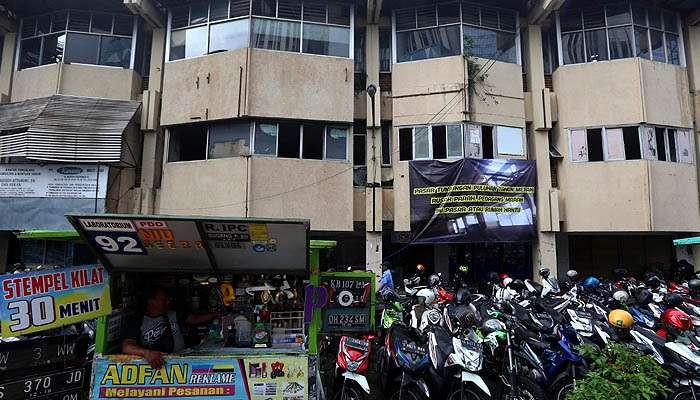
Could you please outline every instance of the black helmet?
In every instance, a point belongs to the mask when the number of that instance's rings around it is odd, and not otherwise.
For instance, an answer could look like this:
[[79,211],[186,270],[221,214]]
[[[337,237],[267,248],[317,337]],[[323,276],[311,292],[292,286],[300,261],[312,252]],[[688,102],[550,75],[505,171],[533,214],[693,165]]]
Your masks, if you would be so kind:
[[653,289],[657,289],[662,283],[661,279],[658,276],[654,275],[649,275],[645,280],[645,285],[650,288]]
[[671,307],[679,307],[683,302],[683,300],[680,295],[673,293],[669,293],[664,296],[663,301],[666,306]]
[[642,289],[640,290],[639,290],[636,296],[636,301],[640,306],[644,306],[650,304],[653,299],[653,296],[651,292],[647,289]]
[[539,268],[539,275],[546,278],[547,277],[550,275],[550,269],[546,267],[543,267]]
[[498,273],[494,271],[490,271],[487,275],[487,280],[491,283],[498,283],[500,282],[500,278]]
[[519,279],[513,279],[508,286],[509,288],[514,290],[518,292],[523,291],[521,290],[525,289],[525,285],[523,281]]
[[688,281],[688,287],[691,293],[695,296],[700,295],[700,279],[695,278]]
[[471,296],[471,293],[469,289],[463,287],[458,290],[456,294],[456,302],[459,304],[465,304],[469,303],[469,300]]

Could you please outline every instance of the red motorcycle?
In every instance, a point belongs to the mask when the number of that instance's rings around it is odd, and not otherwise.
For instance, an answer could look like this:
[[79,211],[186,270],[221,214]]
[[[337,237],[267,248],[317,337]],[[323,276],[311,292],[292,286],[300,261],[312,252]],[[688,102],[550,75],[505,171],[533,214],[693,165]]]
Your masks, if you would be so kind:
[[362,338],[365,340],[344,336],[340,340],[337,357],[334,384],[333,400],[364,400],[369,398],[370,388],[365,374],[369,366],[369,362],[371,350],[370,340],[372,340],[372,336],[366,336]]

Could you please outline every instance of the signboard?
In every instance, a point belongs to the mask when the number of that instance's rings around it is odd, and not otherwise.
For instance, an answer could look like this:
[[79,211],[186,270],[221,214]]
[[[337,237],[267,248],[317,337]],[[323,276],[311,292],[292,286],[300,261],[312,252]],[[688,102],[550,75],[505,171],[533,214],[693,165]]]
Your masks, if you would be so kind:
[[69,268],[30,272],[29,273],[0,275],[0,326],[3,336],[17,336],[50,329],[94,318],[108,314],[111,310],[108,275],[103,266],[81,266]]
[[216,399],[237,400],[299,400],[306,399],[308,382],[308,361],[306,357],[233,358],[205,357],[193,357],[189,358],[165,357],[165,366],[155,370],[142,360],[129,356],[96,357],[94,362],[91,399],[161,399],[167,397],[194,400]]
[[429,161],[411,161],[409,175],[411,199],[411,243],[505,242],[528,241],[536,238],[536,206],[535,202],[536,166],[534,161],[524,160],[489,159],[463,159],[453,162]]
[[68,362],[76,364],[86,360],[88,343],[91,340],[88,335],[72,335],[67,334],[54,336],[30,338],[23,340],[0,342],[0,367],[3,377],[7,377],[20,374],[25,375],[28,368]]
[[372,276],[357,277],[321,275],[321,286],[325,287],[327,291],[328,304],[322,309],[322,332],[368,332],[371,328],[371,312],[370,301]]
[[123,270],[154,271],[201,271],[205,270],[285,272],[306,271],[307,259],[307,240],[308,222],[301,221],[244,219],[223,219],[186,217],[104,215],[69,216],[69,220],[108,267]]
[[107,187],[107,166],[99,166],[99,179],[96,165],[84,164],[51,164],[47,165],[31,164],[0,164],[0,198],[61,198],[84,199],[105,198]]
[[83,385],[87,377],[84,369],[81,368],[54,373],[29,377],[14,381],[4,383],[0,383],[0,399],[23,400],[79,400],[84,398],[83,393]]

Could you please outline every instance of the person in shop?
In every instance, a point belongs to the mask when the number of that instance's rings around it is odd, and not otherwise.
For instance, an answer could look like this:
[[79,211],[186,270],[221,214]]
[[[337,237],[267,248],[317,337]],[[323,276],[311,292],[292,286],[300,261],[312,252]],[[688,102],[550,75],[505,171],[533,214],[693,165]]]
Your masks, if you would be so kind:
[[185,343],[181,328],[180,321],[187,325],[199,325],[208,323],[219,316],[213,313],[188,315],[184,318],[179,318],[175,311],[170,310],[170,296],[166,289],[159,287],[154,287],[148,293],[145,311],[142,317],[129,326],[122,344],[122,352],[126,354],[135,355],[145,358],[151,367],[160,369],[164,364],[163,356],[184,349]]

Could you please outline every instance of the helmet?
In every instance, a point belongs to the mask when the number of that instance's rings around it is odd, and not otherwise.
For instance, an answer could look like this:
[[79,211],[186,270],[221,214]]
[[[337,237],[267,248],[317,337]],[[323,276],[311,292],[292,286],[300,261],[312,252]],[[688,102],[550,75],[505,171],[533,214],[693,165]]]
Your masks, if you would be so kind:
[[608,321],[613,327],[627,329],[631,327],[634,323],[634,319],[630,313],[624,310],[619,309],[615,309],[610,312],[608,316]]
[[660,278],[658,276],[654,275],[649,275],[645,280],[645,285],[650,288],[655,289],[661,286],[662,282]]
[[499,277],[501,281],[507,278],[509,278],[509,275],[506,273],[501,273],[499,276]]
[[671,307],[678,307],[683,304],[683,300],[680,295],[673,293],[669,293],[664,296],[663,301],[666,306]]
[[483,333],[488,334],[494,332],[499,331],[503,329],[503,326],[501,322],[496,319],[488,319],[482,324],[481,329]]
[[423,304],[431,304],[435,302],[436,298],[435,292],[433,290],[424,288],[424,289],[419,290],[416,294],[416,295],[420,301],[421,300]]
[[686,331],[692,329],[693,325],[691,318],[684,312],[678,309],[674,308],[670,308],[665,310],[661,317],[662,322],[664,326],[672,335],[677,336],[680,331]]
[[422,264],[417,264],[416,267],[417,271],[423,272],[424,270],[425,272],[425,266]]
[[495,283],[500,282],[501,279],[500,278],[497,272],[493,271],[490,271],[487,275],[487,280],[492,283]]
[[461,288],[457,291],[456,298],[456,302],[459,304],[466,304],[468,303],[471,296],[470,290],[467,288]]
[[600,284],[600,282],[597,278],[593,277],[587,277],[582,283],[582,287],[586,288],[587,289],[593,289],[597,288]]
[[651,303],[653,299],[653,296],[651,292],[647,289],[640,289],[636,296],[636,301],[639,305],[643,306],[647,305]]
[[508,287],[514,290],[519,292],[525,289],[525,285],[523,281],[519,279],[515,279],[507,285],[509,286]]
[[572,269],[569,269],[566,274],[568,278],[572,279],[576,279],[578,277],[578,273],[576,270]]
[[428,280],[428,285],[431,287],[435,287],[440,286],[440,277],[436,274],[431,274]]
[[513,279],[509,277],[505,277],[502,282],[503,286],[508,287],[508,286],[513,280]]
[[550,269],[546,267],[543,267],[539,268],[539,275],[545,277],[549,276],[550,274]]
[[613,293],[613,299],[614,299],[620,303],[624,304],[628,301],[630,296],[629,295],[626,291],[622,290],[618,290]]
[[470,268],[469,267],[468,265],[461,265],[458,267],[458,271],[461,273],[468,273]]
[[688,283],[688,287],[691,293],[695,296],[696,296],[700,295],[700,279],[691,279]]

